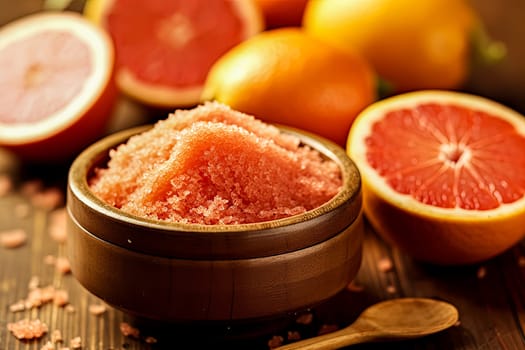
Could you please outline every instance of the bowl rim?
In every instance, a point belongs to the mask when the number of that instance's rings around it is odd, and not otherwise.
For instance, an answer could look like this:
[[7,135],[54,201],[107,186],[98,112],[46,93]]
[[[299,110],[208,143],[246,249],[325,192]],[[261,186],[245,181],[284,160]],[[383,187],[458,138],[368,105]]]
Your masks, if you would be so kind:
[[[68,177],[67,210],[71,221],[98,238],[129,249],[141,252],[166,256],[207,258],[230,257],[242,258],[268,256],[307,247],[330,238],[339,233],[354,222],[361,214],[361,178],[357,167],[342,148],[333,142],[315,134],[292,127],[274,124],[281,131],[298,137],[302,143],[320,152],[323,156],[336,162],[340,168],[343,181],[342,188],[338,193],[323,205],[303,213],[275,220],[253,223],[225,225],[210,225],[169,222],[140,217],[123,211],[105,202],[94,194],[89,188],[88,179],[92,174],[95,167],[108,160],[110,150],[125,142],[132,136],[149,130],[154,124],[147,124],[123,130],[109,135],[96,142],[80,153],[70,166]],[[279,248],[272,249],[270,244],[263,244],[259,250],[255,246],[265,240],[274,239],[291,230],[305,237],[304,243],[288,242],[290,237],[285,237]],[[178,242],[194,247],[192,252],[184,253],[182,248],[173,250],[163,245],[175,237],[183,240]],[[239,239],[250,241],[251,248],[234,247]],[[138,236],[137,231],[156,235],[154,240]],[[318,225],[321,232],[305,233]],[[229,248],[213,245],[220,240]],[[200,247],[204,249],[202,254],[194,251]]]

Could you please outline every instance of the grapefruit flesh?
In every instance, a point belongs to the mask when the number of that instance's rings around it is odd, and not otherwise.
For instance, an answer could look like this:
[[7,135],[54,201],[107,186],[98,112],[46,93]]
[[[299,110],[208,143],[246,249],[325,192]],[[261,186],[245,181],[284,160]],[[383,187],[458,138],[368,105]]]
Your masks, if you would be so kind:
[[85,12],[87,16],[97,21],[110,33],[116,49],[118,70],[117,83],[123,92],[145,103],[165,107],[192,105],[198,103],[203,83],[212,64],[223,54],[234,46],[262,29],[262,13],[251,1],[206,0],[198,1],[170,1],[154,0],[150,1],[132,0],[94,0],[89,2]]
[[0,145],[13,151],[24,159],[36,161],[48,161],[63,160],[73,156],[104,133],[116,96],[116,90],[113,84],[113,49],[110,39],[105,33],[77,14],[47,12],[24,17],[5,26],[0,31],[0,86],[2,90],[0,97]]
[[[460,208],[468,210],[487,210],[496,208],[505,203],[511,203],[522,198],[525,191],[525,173],[515,172],[516,164],[525,167],[525,138],[519,134],[513,124],[482,111],[473,110],[462,106],[431,103],[423,103],[416,107],[387,112],[382,120],[374,124],[373,132],[366,140],[368,162],[388,183],[397,192],[409,195],[423,203],[444,208]],[[385,143],[390,146],[385,150]]]
[[[36,122],[42,120],[63,108],[80,92],[84,81],[88,78],[93,69],[93,63],[89,56],[89,50],[86,44],[78,40],[71,33],[51,30],[40,33],[37,33],[23,41],[14,42],[6,46],[0,53],[0,66],[13,68],[4,72],[0,78],[0,85],[11,87],[1,95],[0,112],[0,121],[14,124],[19,123]],[[37,103],[39,104],[39,108],[31,108]],[[57,55],[56,51],[67,53]]]
[[354,122],[347,143],[348,154],[356,163],[362,175],[364,211],[371,224],[385,240],[419,260],[440,264],[460,264],[480,262],[502,253],[520,240],[525,233],[525,117],[495,102],[477,96],[445,91],[422,91],[399,95],[376,103],[363,111]]

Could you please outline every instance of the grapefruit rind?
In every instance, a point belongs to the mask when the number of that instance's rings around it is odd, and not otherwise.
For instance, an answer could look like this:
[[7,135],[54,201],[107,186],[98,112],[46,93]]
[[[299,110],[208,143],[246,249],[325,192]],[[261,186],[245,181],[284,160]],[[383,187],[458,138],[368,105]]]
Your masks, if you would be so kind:
[[[122,92],[136,100],[149,105],[160,107],[187,107],[195,105],[199,103],[204,83],[198,85],[181,87],[152,84],[137,78],[133,72],[125,67],[118,67],[116,75],[116,81],[117,85]],[[253,0],[245,0],[241,1],[231,1],[240,17],[244,19],[244,32],[242,36],[244,40],[260,32],[264,29],[264,19],[260,9],[256,5]],[[105,20],[114,3],[115,0],[91,0],[86,3],[83,13],[86,17],[103,28],[106,28]]]
[[34,121],[30,123],[6,124],[0,123],[0,142],[5,145],[18,145],[45,139],[67,128],[83,117],[86,113],[104,93],[105,86],[109,85],[112,78],[114,55],[112,44],[106,33],[91,24],[78,14],[62,12],[46,12],[27,16],[6,25],[0,30],[0,50],[12,43],[45,30],[54,31],[66,31],[73,34],[84,42],[90,48],[93,70],[89,77],[85,82],[80,92],[62,109],[50,116],[39,121]]
[[471,264],[486,260],[503,253],[525,236],[525,197],[489,210],[469,210],[458,208],[442,208],[423,203],[408,195],[399,193],[390,187],[385,180],[367,162],[365,140],[375,122],[381,119],[388,111],[412,107],[422,103],[434,102],[459,105],[471,109],[477,109],[504,119],[513,125],[519,134],[525,136],[525,118],[518,113],[496,102],[482,97],[450,91],[429,90],[407,93],[389,98],[375,103],[367,108],[356,118],[349,135],[347,145],[347,153],[356,164],[362,176],[364,213],[374,230],[388,242],[418,260],[442,265]]

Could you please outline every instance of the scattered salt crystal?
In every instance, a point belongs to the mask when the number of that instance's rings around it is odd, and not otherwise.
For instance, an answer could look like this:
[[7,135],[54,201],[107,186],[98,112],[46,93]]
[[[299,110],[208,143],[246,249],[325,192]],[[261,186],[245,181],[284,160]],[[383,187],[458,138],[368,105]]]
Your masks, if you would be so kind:
[[287,334],[287,339],[290,341],[296,341],[301,339],[301,336],[299,332],[297,331],[288,331]]
[[55,292],[53,298],[53,303],[58,306],[64,306],[68,304],[69,302],[69,294],[66,290],[60,289],[59,290],[55,290]]
[[388,272],[392,270],[393,268],[393,263],[391,259],[386,257],[382,257],[377,263],[377,266],[380,272]]
[[67,274],[71,272],[71,265],[69,259],[66,257],[56,257],[52,255],[46,255],[44,258],[44,263],[47,265],[51,265],[55,267],[56,271],[62,274],[62,275]]
[[58,329],[56,329],[52,332],[51,337],[51,341],[52,343],[56,343],[63,342],[63,339],[61,331]]
[[41,338],[48,330],[47,325],[38,319],[28,320],[30,319],[23,319],[16,322],[10,323],[7,324],[7,328],[16,338],[21,339],[34,339]]
[[138,339],[140,336],[140,330],[130,325],[129,323],[125,322],[121,322],[120,325],[120,330],[121,332],[124,336]]
[[70,304],[68,304],[67,306],[66,304],[65,310],[66,312],[72,314],[70,313],[75,313],[76,311],[75,307]]
[[36,288],[29,291],[29,293],[25,302],[26,309],[30,309],[33,308],[38,307],[53,300],[55,292],[55,288],[52,285],[40,288]]
[[277,348],[283,344],[284,340],[282,336],[274,335],[268,342],[268,347],[271,349]]
[[89,312],[92,314],[97,316],[100,315],[104,314],[107,310],[106,306],[102,304],[93,304],[89,306]]
[[67,231],[66,227],[67,221],[67,212],[65,208],[59,208],[50,213],[50,220],[49,224],[48,231],[52,239],[58,242],[58,243],[62,243],[66,242],[67,238]]
[[145,343],[150,344],[155,344],[159,341],[154,337],[150,336],[148,336],[144,339]]
[[311,313],[304,313],[296,318],[296,323],[304,325],[308,325],[312,323],[313,319],[313,314]]
[[25,203],[17,203],[16,205],[15,203],[14,212],[16,217],[20,219],[22,219],[28,217],[30,212],[30,208],[29,204]]
[[40,283],[40,280],[38,276],[32,276],[30,279],[29,284],[28,282],[28,287],[30,290],[34,289],[38,287]]
[[9,306],[9,310],[12,312],[17,312],[26,310],[25,309],[25,301],[23,300],[21,300],[14,303]]
[[363,285],[360,285],[358,284],[354,281],[353,281],[348,284],[346,289],[351,292],[361,292],[365,289]]
[[55,350],[55,346],[54,345],[51,341],[47,341],[40,349],[41,350]]
[[31,202],[34,206],[42,209],[51,211],[62,205],[64,200],[64,196],[63,192],[59,189],[55,187],[50,187],[52,188],[47,188],[33,194],[30,198]]
[[518,259],[518,266],[523,267],[525,267],[525,256],[519,256]]
[[2,197],[6,195],[12,190],[13,186],[12,180],[10,176],[5,174],[0,174],[0,197]]
[[393,285],[388,285],[386,288],[387,293],[391,294],[395,294],[397,290],[395,286]]
[[486,268],[483,266],[482,266],[478,268],[477,273],[477,277],[478,279],[482,279],[486,277],[486,272],[487,274]]
[[34,282],[26,298],[22,300],[16,302],[10,305],[10,311],[14,312],[36,308],[40,307],[43,305],[52,301],[56,305],[61,306],[65,306],[69,301],[69,296],[67,291],[62,289],[56,289],[51,285],[43,287],[38,287],[37,282]]
[[56,270],[60,273],[64,275],[65,274],[67,274],[71,272],[71,265],[69,259],[65,257],[57,257],[56,259],[55,266]]
[[46,265],[52,265],[54,266],[56,262],[56,257],[52,255],[49,254],[45,256],[43,260]]
[[332,324],[323,324],[320,328],[318,332],[318,335],[321,335],[331,333],[338,330],[340,328],[336,325]]
[[73,338],[70,341],[70,347],[73,349],[78,349],[82,347],[82,344],[81,337],[78,336]]
[[0,246],[4,248],[8,248],[10,249],[19,247],[23,245],[27,242],[28,237],[26,231],[23,229],[10,229],[12,230],[7,230],[0,232]]
[[31,197],[42,190],[43,186],[43,182],[40,180],[37,179],[33,180],[29,180],[24,182],[21,186],[20,191],[23,195],[27,197]]

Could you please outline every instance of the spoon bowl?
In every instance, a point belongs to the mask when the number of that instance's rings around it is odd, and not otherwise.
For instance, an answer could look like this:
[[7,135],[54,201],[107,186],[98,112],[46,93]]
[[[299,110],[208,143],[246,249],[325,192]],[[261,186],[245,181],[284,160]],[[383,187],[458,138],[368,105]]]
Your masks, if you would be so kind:
[[278,350],[309,349],[333,349],[359,343],[400,340],[422,337],[444,330],[457,323],[459,315],[457,309],[452,305],[446,302],[428,298],[397,298],[374,304],[363,311],[354,323],[340,330],[328,334],[299,341],[277,348]]

